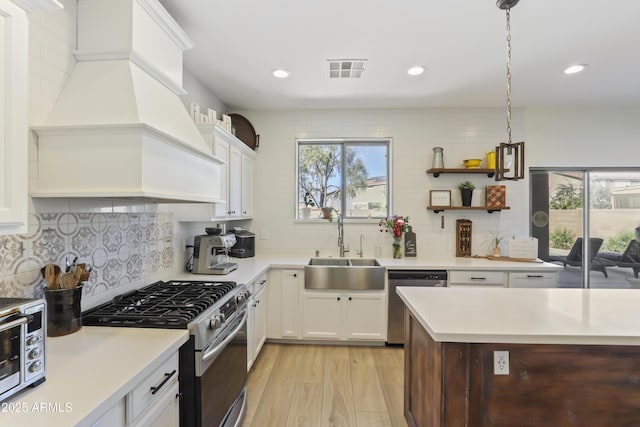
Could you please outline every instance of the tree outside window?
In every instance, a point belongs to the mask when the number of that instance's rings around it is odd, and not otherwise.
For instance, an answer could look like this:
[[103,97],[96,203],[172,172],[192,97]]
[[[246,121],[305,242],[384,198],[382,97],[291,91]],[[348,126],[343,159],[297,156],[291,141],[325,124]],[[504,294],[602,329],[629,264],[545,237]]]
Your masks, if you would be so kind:
[[[297,219],[321,219],[321,208],[332,208],[347,218],[380,218],[388,216],[388,168],[389,139],[379,140],[298,140]],[[309,217],[304,215],[302,208],[306,208],[312,212]]]

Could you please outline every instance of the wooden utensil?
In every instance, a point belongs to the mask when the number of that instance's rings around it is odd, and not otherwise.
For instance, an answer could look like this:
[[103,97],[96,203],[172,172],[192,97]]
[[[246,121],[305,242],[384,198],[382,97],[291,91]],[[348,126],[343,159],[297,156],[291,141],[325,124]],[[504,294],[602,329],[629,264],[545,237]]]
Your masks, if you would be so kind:
[[83,275],[84,271],[83,267],[77,266],[74,271],[73,276],[73,278],[74,282],[73,287],[75,287],[80,283],[82,275]]
[[77,283],[73,273],[69,272],[64,272],[60,277],[60,288],[63,289],[71,289],[75,287]]
[[41,273],[45,281],[46,285],[48,289],[58,289],[59,285],[58,283],[59,277],[61,270],[59,266],[51,263],[47,263],[44,267],[41,268]]

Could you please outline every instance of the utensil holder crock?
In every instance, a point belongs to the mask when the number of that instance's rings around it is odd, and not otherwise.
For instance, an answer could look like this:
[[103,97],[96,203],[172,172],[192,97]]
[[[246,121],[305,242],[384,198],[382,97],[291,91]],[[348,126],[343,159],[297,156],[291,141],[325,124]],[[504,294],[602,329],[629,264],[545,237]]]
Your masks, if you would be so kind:
[[82,290],[83,286],[79,285],[70,289],[45,289],[44,293],[47,304],[47,336],[52,337],[67,335],[77,331],[81,328],[82,324],[81,302]]

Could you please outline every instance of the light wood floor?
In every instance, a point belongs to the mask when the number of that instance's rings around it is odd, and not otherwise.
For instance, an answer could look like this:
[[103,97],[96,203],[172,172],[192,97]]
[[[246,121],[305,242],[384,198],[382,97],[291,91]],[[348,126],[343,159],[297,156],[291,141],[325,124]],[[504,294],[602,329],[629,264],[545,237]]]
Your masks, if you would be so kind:
[[360,427],[385,426],[407,426],[403,414],[403,348],[392,347],[341,346],[277,344],[267,343],[249,374],[248,383],[247,411],[243,427],[326,426]]

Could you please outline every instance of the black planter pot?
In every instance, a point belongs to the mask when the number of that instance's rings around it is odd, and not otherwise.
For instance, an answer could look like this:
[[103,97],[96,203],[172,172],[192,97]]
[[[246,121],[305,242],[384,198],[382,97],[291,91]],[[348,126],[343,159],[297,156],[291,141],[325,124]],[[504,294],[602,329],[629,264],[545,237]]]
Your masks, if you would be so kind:
[[473,190],[467,189],[460,189],[461,193],[462,203],[463,206],[471,206],[471,202],[473,193]]

